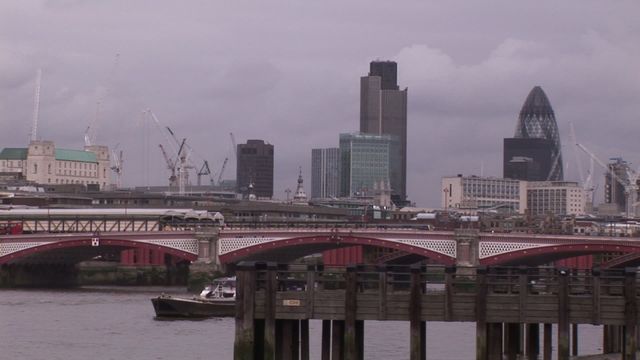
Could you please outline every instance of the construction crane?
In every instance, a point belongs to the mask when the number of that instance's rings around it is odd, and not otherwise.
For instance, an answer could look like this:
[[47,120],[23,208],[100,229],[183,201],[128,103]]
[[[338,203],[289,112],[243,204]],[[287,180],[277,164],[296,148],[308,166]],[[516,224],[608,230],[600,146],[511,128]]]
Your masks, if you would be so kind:
[[581,160],[579,154],[580,150],[575,133],[573,122],[569,120],[570,132],[570,140],[575,146],[573,149],[581,185],[583,189],[585,196],[585,202],[589,208],[588,212],[593,208],[594,194],[595,189],[593,184],[594,162],[593,158],[590,157],[590,167],[588,172],[586,178],[585,177],[583,169]]
[[112,85],[119,63],[120,54],[116,53],[112,68],[109,74],[106,82],[107,84],[104,90],[96,102],[96,107],[95,116],[86,128],[84,136],[85,145],[90,146],[94,144],[96,140],[96,125],[98,122],[101,112],[101,107],[104,100],[111,92]]
[[234,153],[237,161],[237,146],[234,134],[232,133],[234,132],[230,132],[230,136],[233,148]]
[[607,165],[598,158],[594,153],[587,149],[584,145],[577,143],[576,145],[587,154],[599,165],[609,173],[611,177],[621,184],[624,188],[626,200],[626,217],[631,217],[634,213],[633,209],[637,201],[637,197],[638,187],[637,182],[640,177],[640,174],[634,171],[628,166],[626,168],[626,172],[627,178],[623,178],[619,176]]
[[164,148],[162,144],[158,144],[161,151],[166,162],[168,168],[170,172],[169,183],[169,187],[171,188],[177,186],[176,167],[175,161],[171,159]]
[[[209,165],[207,160],[204,160],[203,163],[202,167],[200,169],[197,173],[197,185],[200,186],[201,184],[201,177],[205,175],[211,175],[211,173]],[[212,186],[214,182],[213,178],[210,178],[210,182]]]
[[34,106],[33,113],[32,126],[30,136],[30,141],[37,141],[37,130],[39,114],[40,102],[40,92],[41,84],[42,70],[38,68],[36,79],[34,99]]
[[117,146],[112,151],[112,157],[114,160],[114,164],[109,168],[115,173],[116,179],[116,189],[120,188],[122,184],[121,181],[123,169],[123,151],[116,152]]
[[221,183],[224,171],[226,167],[226,165],[228,161],[228,157],[225,157],[225,158],[222,165],[220,170],[218,174],[217,180],[217,184],[220,185],[221,185]]
[[190,154],[186,145],[186,138],[183,139],[179,146],[175,163],[177,167],[178,177],[178,185],[180,194],[185,194],[185,188],[188,183],[188,170],[195,167],[187,162]]
[[175,159],[173,159],[168,155],[166,150],[162,147],[164,157],[168,168],[171,172],[170,181],[170,187],[178,185],[179,193],[183,194],[188,183],[189,169],[195,169],[194,165],[190,163],[189,159],[192,149],[187,145],[185,137],[182,141],[179,140],[171,128],[167,126],[163,127],[154,113],[149,108],[144,112],[151,118],[158,129],[164,137],[167,144],[169,144],[175,155]]

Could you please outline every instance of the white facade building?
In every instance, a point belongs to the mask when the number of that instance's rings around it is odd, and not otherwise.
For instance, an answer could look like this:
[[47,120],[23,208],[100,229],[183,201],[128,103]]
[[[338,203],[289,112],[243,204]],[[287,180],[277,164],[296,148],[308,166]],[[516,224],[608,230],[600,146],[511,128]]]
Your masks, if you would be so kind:
[[586,202],[584,190],[576,182],[554,181],[541,181],[539,182],[528,182],[526,186],[527,188],[527,207],[531,215],[537,216],[546,214],[563,215],[585,215]]
[[442,205],[444,209],[457,209],[462,211],[466,210],[473,211],[485,209],[490,209],[507,208],[514,212],[523,213],[526,207],[526,186],[521,185],[522,181],[510,179],[506,179],[490,177],[468,176],[459,175],[454,177],[442,177]]
[[98,145],[88,146],[83,150],[56,149],[55,144],[51,141],[30,141],[28,148],[4,148],[0,154],[0,172],[21,174],[26,180],[40,184],[73,184],[98,185],[100,189],[105,189],[110,186],[110,160],[108,147]]
[[454,177],[442,177],[442,208],[473,212],[480,210],[492,210],[505,209],[524,214],[527,210],[533,216],[550,214],[559,215],[582,215],[586,213],[586,201],[584,191],[576,182],[550,181],[528,182],[528,181],[488,177],[468,176],[459,175]]

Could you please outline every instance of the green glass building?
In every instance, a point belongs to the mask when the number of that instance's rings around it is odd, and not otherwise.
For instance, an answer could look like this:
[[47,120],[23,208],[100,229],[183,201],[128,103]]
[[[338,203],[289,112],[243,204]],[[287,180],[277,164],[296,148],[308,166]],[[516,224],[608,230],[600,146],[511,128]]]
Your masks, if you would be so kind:
[[390,170],[392,166],[390,162],[391,156],[400,145],[397,137],[392,135],[375,135],[360,133],[353,133],[349,134],[340,134],[340,143],[339,143],[341,167],[341,188],[340,194],[345,197],[358,196],[363,196],[372,193],[376,186],[384,185],[386,187],[390,187]]

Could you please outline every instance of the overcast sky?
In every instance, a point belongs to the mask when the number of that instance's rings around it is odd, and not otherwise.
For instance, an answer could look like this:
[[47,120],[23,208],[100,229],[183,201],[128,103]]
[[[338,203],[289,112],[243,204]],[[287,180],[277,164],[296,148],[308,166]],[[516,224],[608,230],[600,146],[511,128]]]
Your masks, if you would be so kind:
[[[168,173],[157,144],[165,140],[152,123],[142,121],[141,112],[148,107],[181,138],[186,137],[194,150],[194,162],[208,161],[217,173],[225,157],[230,159],[224,178],[236,177],[229,132],[233,132],[238,142],[261,138],[275,145],[275,198],[285,198],[285,188],[295,189],[298,166],[302,166],[306,189],[310,193],[311,148],[338,146],[338,133],[359,130],[359,77],[367,74],[371,59],[397,60],[400,87],[408,87],[408,195],[419,206],[439,206],[441,194],[441,177],[455,173],[502,176],[502,138],[513,136],[520,108],[532,86],[541,85],[553,105],[560,128],[567,178],[578,181],[576,153],[569,140],[569,122],[573,122],[578,140],[605,160],[619,155],[639,166],[640,100],[640,3],[636,1],[371,1],[304,1],[25,0],[0,2],[0,147],[25,147],[30,131],[37,68],[42,68],[39,138],[55,141],[58,147],[82,148],[85,129],[94,120],[99,143],[125,150],[124,185],[165,184]],[[96,101],[103,102],[96,117]],[[589,161],[580,154],[586,170]],[[596,176],[601,179],[603,171],[596,168]]]

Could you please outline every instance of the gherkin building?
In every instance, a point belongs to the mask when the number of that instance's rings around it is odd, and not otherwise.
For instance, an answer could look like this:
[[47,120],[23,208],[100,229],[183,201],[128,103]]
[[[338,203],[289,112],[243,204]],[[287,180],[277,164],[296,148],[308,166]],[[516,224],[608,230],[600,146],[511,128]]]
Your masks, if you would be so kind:
[[550,151],[551,155],[549,170],[546,180],[553,181],[563,181],[563,165],[561,151],[561,146],[559,132],[554,113],[550,103],[546,95],[540,86],[535,86],[528,95],[524,104],[520,112],[518,122],[515,133],[515,138],[530,139],[544,139],[548,140],[551,147]]

